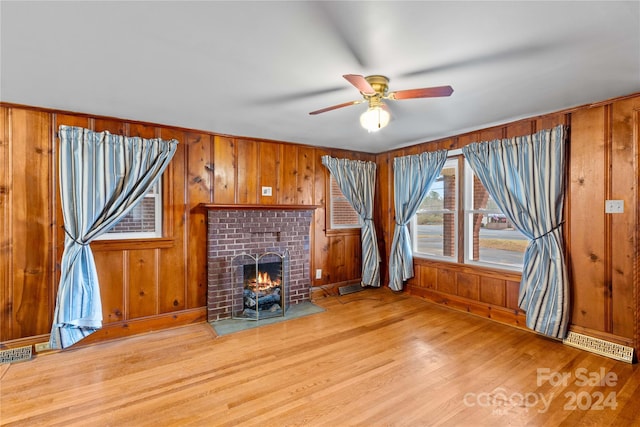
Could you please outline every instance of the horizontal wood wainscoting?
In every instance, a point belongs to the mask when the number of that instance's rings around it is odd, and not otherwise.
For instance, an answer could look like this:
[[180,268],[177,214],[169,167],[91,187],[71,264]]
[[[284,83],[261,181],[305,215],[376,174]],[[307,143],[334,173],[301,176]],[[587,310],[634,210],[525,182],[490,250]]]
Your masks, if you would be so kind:
[[[64,234],[58,182],[58,146],[57,131],[60,125],[77,126],[124,135],[179,140],[177,151],[162,178],[163,214],[163,237],[159,239],[96,241],[91,244],[97,266],[103,306],[104,328],[78,345],[147,331],[206,321],[207,273],[206,242],[207,225],[205,205],[300,206],[315,210],[310,239],[311,272],[322,268],[322,278],[310,277],[312,286],[360,278],[359,236],[327,233],[325,204],[329,173],[321,162],[322,155],[372,161],[376,158],[370,154],[306,146],[299,144],[226,136],[208,132],[129,120],[4,103],[0,103],[0,305],[3,309],[0,321],[0,347],[9,348],[47,341],[50,332],[59,277],[59,266],[64,245]],[[272,187],[272,196],[262,196],[262,186]]]
[[[566,256],[570,276],[571,308],[570,330],[634,348],[640,352],[640,294],[639,290],[640,252],[639,166],[640,160],[640,93],[628,96],[518,121],[379,154],[376,158],[378,167],[377,218],[381,249],[388,259],[395,223],[393,201],[393,158],[401,156],[442,149],[459,149],[471,143],[527,135],[562,124],[568,127],[568,163],[564,234],[567,251]],[[440,262],[414,259],[416,277],[407,283],[408,292],[438,303],[519,326],[524,324],[524,315],[516,308],[520,276],[465,264]],[[617,214],[604,213],[605,200],[623,200],[625,212]]]

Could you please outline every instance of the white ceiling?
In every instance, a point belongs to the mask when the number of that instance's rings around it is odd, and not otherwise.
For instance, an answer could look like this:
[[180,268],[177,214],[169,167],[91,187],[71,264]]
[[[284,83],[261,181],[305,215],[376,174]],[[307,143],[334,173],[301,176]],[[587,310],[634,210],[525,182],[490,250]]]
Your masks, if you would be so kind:
[[[587,1],[511,2],[360,1],[326,2],[233,1],[43,2],[1,0],[1,101],[158,123],[221,133],[376,153],[493,125],[640,91],[640,2]],[[359,115],[367,108],[365,103],[310,117],[309,111],[362,98],[358,91],[341,77],[345,74],[382,74],[390,77],[390,91],[445,85],[455,88],[451,97],[388,101],[393,117],[389,127],[371,135],[359,126]]]

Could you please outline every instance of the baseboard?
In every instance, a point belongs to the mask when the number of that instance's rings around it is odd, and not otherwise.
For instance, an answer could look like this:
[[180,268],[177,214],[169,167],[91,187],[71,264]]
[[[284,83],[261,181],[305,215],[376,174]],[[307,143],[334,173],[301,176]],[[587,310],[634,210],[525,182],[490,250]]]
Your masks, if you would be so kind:
[[[86,337],[72,347],[74,348],[81,347],[85,345],[91,345],[115,339],[122,338],[139,334],[188,325],[196,323],[202,323],[206,322],[206,307],[201,307],[177,312],[168,313],[136,319],[129,321],[123,321],[107,324],[101,329]],[[34,347],[33,353],[43,354],[52,353],[58,350],[38,351],[37,344],[44,343],[49,341],[49,334],[18,339],[0,343],[0,349],[14,349],[26,346]]]
[[526,326],[526,316],[523,310],[517,309],[511,309],[461,297],[419,287],[407,286],[406,290],[409,294],[449,308],[468,313],[493,320],[500,323],[530,331]]
[[336,296],[341,295],[339,290],[341,287],[350,286],[356,284],[360,285],[361,281],[359,279],[352,280],[339,282],[318,286],[311,287],[311,299],[317,299],[329,296]]

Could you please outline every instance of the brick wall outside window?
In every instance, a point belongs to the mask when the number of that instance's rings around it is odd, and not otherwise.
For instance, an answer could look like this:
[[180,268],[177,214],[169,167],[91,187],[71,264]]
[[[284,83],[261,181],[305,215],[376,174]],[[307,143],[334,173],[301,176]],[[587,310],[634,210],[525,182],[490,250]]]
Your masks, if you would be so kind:
[[361,228],[359,216],[345,197],[339,187],[336,181],[331,176],[330,181],[330,202],[331,228]]
[[137,205],[108,232],[111,233],[120,233],[143,232],[155,232],[155,197],[146,197]]

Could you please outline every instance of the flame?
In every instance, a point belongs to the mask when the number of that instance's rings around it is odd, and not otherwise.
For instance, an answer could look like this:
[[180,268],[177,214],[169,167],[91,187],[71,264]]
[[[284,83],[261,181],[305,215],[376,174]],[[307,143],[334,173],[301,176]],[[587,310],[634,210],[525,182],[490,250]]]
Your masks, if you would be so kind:
[[257,282],[259,284],[269,284],[269,286],[272,282],[270,277],[268,273],[266,272],[260,272],[258,273]]
[[249,282],[248,286],[256,291],[269,292],[273,289],[278,287],[282,284],[280,279],[272,280],[268,272],[258,272],[257,276]]

